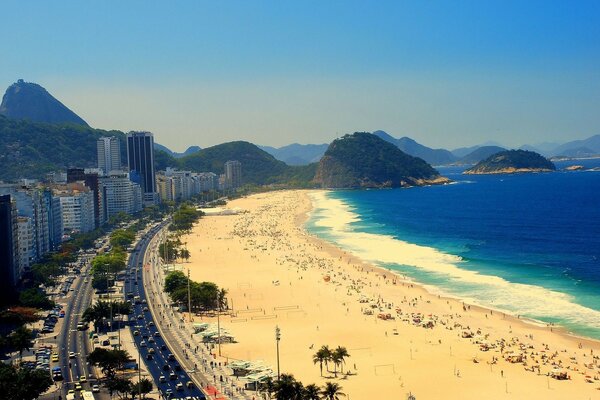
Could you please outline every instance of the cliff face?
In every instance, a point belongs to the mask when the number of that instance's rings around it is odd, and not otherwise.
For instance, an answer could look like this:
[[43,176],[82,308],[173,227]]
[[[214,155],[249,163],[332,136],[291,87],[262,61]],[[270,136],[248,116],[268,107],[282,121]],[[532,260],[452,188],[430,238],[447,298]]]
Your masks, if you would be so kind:
[[89,125],[85,121],[55,98],[40,85],[20,80],[7,88],[0,105],[0,115],[15,119],[25,119],[33,122],[60,123],[73,123],[87,127]]
[[494,154],[465,171],[464,174],[494,174],[513,173],[536,172],[547,172],[554,171],[556,168],[554,164],[539,154],[531,151],[521,150],[509,150]]
[[363,188],[406,187],[450,182],[445,178],[441,177],[437,171],[421,159],[407,155],[395,146],[374,135],[364,132],[358,132],[351,135],[347,135],[331,143],[318,165],[314,181],[323,188]]

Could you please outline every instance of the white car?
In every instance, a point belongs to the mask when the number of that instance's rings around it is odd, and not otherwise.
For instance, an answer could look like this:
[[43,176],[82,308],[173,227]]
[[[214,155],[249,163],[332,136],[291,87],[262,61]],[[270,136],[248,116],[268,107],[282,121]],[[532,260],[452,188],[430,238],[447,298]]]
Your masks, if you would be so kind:
[[69,352],[69,358],[72,359],[76,357],[76,356],[75,352]]
[[92,387],[92,392],[95,393],[99,393],[100,391],[100,389],[98,385],[96,384],[95,383]]

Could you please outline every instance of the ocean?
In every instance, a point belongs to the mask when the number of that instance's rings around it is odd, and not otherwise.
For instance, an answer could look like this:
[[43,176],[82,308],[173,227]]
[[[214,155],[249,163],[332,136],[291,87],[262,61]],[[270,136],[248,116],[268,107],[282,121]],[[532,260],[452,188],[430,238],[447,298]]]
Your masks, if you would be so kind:
[[[306,226],[309,232],[363,259],[406,276],[426,286],[430,291],[545,323],[555,323],[578,335],[600,339],[600,171],[585,171],[508,175],[462,175],[462,167],[441,167],[440,173],[456,182],[449,185],[405,189],[328,191],[312,195],[314,207]],[[556,163],[558,170],[574,164],[600,168],[600,159]]]

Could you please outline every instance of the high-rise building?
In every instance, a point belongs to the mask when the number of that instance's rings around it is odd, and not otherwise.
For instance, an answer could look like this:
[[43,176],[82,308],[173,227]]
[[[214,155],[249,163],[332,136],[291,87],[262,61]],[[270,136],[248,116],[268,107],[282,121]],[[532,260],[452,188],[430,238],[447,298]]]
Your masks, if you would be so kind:
[[62,220],[62,226],[64,234],[68,235],[74,233],[85,233],[93,230],[95,226],[94,219],[94,196],[93,192],[83,185],[77,188],[71,188],[61,191],[58,195],[60,201]]
[[11,195],[0,195],[0,299],[2,304],[6,304],[15,292],[15,288],[17,283],[20,278],[19,274],[18,255],[19,251],[18,242],[18,228],[16,202],[12,199]]
[[242,178],[241,163],[236,160],[230,160],[225,163],[225,185],[229,188],[235,189],[241,187],[242,182]]
[[139,176],[139,182],[142,190],[144,205],[150,205],[158,203],[159,198],[156,186],[154,163],[154,145],[152,133],[146,132],[131,132],[127,134],[127,148],[128,166],[129,172],[136,176]]
[[109,176],[100,178],[99,186],[102,194],[103,202],[103,215],[107,220],[121,212],[128,214],[132,214],[141,211],[143,203],[141,186],[131,181],[126,173],[118,173],[113,171]]
[[98,168],[102,170],[105,175],[113,171],[117,171],[122,169],[121,162],[120,143],[118,137],[103,137],[97,140],[97,146]]
[[27,217],[17,216],[18,230],[18,243],[19,251],[18,255],[19,275],[21,275],[24,271],[28,269],[35,260],[36,249],[35,246],[35,240],[34,227],[31,218]]
[[72,183],[85,180],[85,170],[82,168],[68,168],[67,171],[67,183]]

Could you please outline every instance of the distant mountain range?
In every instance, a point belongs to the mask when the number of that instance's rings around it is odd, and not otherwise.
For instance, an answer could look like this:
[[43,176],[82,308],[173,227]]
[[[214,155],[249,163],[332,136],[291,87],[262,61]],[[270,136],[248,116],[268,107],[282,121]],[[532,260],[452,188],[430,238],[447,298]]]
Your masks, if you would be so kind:
[[[96,139],[102,136],[117,136],[122,142],[123,159],[125,159],[125,133],[118,131],[109,131],[90,128],[86,122],[39,85],[20,80],[8,87],[0,106],[0,179],[13,179],[21,177],[40,178],[46,173],[73,166],[86,167],[94,166],[96,162]],[[238,159],[242,161],[247,182],[256,184],[293,182],[297,185],[305,185],[313,179],[318,164],[330,146],[326,144],[293,144],[277,148],[266,146],[259,147],[247,142],[230,142],[204,149],[192,145],[183,153],[174,152],[162,145],[155,143],[155,162],[158,170],[170,166],[198,171],[222,172],[222,164],[229,159]],[[504,149],[494,143],[456,149],[451,152],[445,149],[434,149],[423,145],[408,137],[396,138],[383,131],[374,131],[373,136],[393,145],[404,154],[419,158],[432,165],[475,164]],[[583,140],[577,140],[562,144],[544,143],[522,146],[547,156],[566,157],[588,157],[600,155],[600,134]]]
[[319,161],[327,149],[328,144],[308,144],[304,145],[296,143],[278,148],[267,146],[258,146],[263,150],[272,155],[277,159],[284,162],[289,165],[305,165]]
[[15,119],[25,119],[35,122],[60,123],[72,123],[85,126],[89,126],[85,121],[55,98],[41,86],[37,84],[19,80],[7,88],[0,105],[0,115]]
[[174,152],[165,146],[155,142],[154,144],[154,148],[155,150],[159,150],[164,152],[175,158],[180,158],[197,152],[201,150],[202,149],[198,146],[191,146],[186,149],[183,153]]

